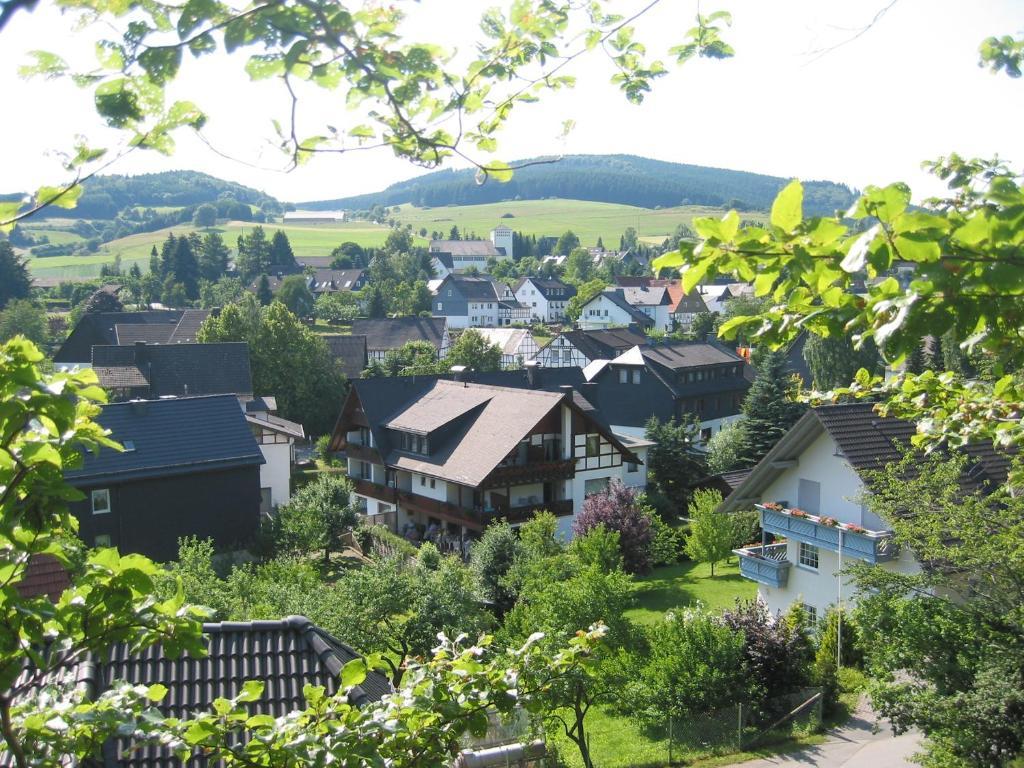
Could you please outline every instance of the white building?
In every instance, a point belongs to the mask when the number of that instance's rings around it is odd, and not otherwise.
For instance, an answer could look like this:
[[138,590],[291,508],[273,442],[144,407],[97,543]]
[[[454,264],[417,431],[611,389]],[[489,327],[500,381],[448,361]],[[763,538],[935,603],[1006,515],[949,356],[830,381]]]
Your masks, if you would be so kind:
[[291,476],[295,461],[295,441],[305,439],[303,425],[276,416],[276,400],[272,397],[259,397],[241,402],[245,417],[258,443],[265,462],[260,468],[261,514],[269,515],[276,507],[287,504],[290,499]]
[[492,244],[507,257],[514,258],[514,245],[513,231],[508,227],[503,224],[500,224],[491,231],[490,236]]
[[[772,613],[785,610],[794,602],[802,602],[813,617],[821,618],[828,607],[840,601],[848,605],[854,597],[849,577],[839,578],[840,569],[857,560],[902,573],[916,573],[921,567],[910,551],[900,550],[895,544],[888,522],[875,515],[866,505],[865,473],[900,459],[900,445],[907,446],[915,426],[897,419],[879,418],[870,402],[819,407],[809,410],[724,501],[721,509],[727,512],[758,507],[764,532],[782,538],[781,542],[737,549],[742,575],[759,583],[759,595]],[[1004,482],[1008,463],[996,453],[980,446],[968,450],[974,462],[971,482]]]
[[570,299],[576,295],[576,288],[556,279],[547,279],[532,277],[519,279],[514,288],[515,298],[524,305],[530,308],[530,317],[534,322],[553,323],[565,320],[565,310]]
[[509,328],[480,328],[476,329],[490,345],[497,345],[502,351],[502,359],[501,364],[503,368],[517,368],[534,359],[539,351],[539,346],[528,328]]
[[648,314],[634,307],[626,299],[624,288],[606,290],[594,297],[582,307],[578,323],[580,330],[591,330],[634,325],[646,331],[655,327],[657,321]]

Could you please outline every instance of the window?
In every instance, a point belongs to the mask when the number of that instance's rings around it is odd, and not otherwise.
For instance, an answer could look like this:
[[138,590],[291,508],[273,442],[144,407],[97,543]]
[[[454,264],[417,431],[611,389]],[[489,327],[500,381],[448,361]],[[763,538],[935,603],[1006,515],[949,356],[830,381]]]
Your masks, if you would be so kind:
[[112,547],[112,540],[110,534],[99,534],[94,537],[94,547]]
[[430,481],[430,488],[433,489],[436,487],[436,482],[435,478],[431,478]]
[[620,369],[619,374],[619,383],[624,384],[628,383],[629,378],[629,374],[628,370],[624,369]]
[[636,473],[638,470],[638,464],[633,462],[626,462],[626,469],[627,473]]
[[819,566],[819,552],[816,546],[801,542],[799,546],[799,554],[798,561],[801,566],[812,569],[817,570]]
[[443,306],[442,302],[438,302],[437,305],[437,311],[441,311],[443,310]]
[[425,476],[420,475],[420,483],[421,487],[426,485],[426,480]]
[[448,297],[452,297],[452,291],[450,287],[447,291],[447,295]]
[[571,354],[572,354],[570,349],[563,349],[562,352],[562,358],[564,362],[571,362]]
[[817,624],[818,618],[817,610],[815,606],[803,603],[802,608],[805,613],[810,624]]
[[109,489],[97,489],[92,491],[91,496],[91,506],[93,514],[103,514],[111,512]]
[[641,370],[634,370],[632,373],[632,380],[633,384],[639,384],[641,380]]
[[586,439],[586,456],[591,457],[598,456],[600,452],[600,441],[598,435],[588,435]]

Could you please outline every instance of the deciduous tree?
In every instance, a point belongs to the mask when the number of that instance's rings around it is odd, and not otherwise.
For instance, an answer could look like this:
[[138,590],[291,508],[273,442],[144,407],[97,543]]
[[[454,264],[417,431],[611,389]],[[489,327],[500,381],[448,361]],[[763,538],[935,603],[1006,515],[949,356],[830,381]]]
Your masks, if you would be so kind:
[[490,344],[480,332],[473,328],[469,328],[462,332],[449,350],[445,360],[446,367],[461,365],[471,370],[484,372],[501,370],[502,350],[497,344]]
[[624,568],[627,573],[647,573],[651,564],[651,510],[641,503],[636,491],[616,480],[612,482],[606,490],[589,495],[584,501],[580,513],[573,522],[574,534],[580,537],[599,525],[618,533]]
[[722,500],[722,495],[717,491],[699,489],[694,492],[690,512],[690,531],[686,539],[685,545],[687,554],[696,561],[709,563],[712,577],[716,563],[727,558],[735,545],[736,533],[735,524],[732,516],[716,511]]
[[284,304],[292,313],[301,318],[308,318],[313,315],[315,299],[307,284],[307,278],[303,275],[290,275],[283,280],[274,298]]

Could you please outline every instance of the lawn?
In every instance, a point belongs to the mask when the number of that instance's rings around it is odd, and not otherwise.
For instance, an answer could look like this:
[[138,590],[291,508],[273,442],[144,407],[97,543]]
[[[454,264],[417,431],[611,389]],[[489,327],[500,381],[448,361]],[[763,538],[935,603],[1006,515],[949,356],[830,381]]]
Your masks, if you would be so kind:
[[650,624],[659,620],[666,611],[699,603],[716,612],[733,606],[737,598],[747,600],[756,597],[757,588],[755,583],[740,576],[737,562],[733,562],[716,564],[714,578],[710,574],[710,566],[703,563],[688,562],[657,568],[650,574],[636,579],[635,587],[637,606],[625,612],[628,618],[642,624]]

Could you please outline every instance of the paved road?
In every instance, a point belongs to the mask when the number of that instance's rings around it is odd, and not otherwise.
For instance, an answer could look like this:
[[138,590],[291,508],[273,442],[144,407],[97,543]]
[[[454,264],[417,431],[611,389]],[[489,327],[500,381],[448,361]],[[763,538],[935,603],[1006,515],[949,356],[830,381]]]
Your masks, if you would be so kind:
[[798,766],[818,766],[825,768],[902,768],[914,766],[909,758],[919,749],[920,735],[913,731],[894,738],[887,722],[881,722],[876,729],[876,717],[866,702],[862,704],[851,719],[841,727],[828,732],[825,742],[786,754],[741,763],[742,768],[794,768]]

